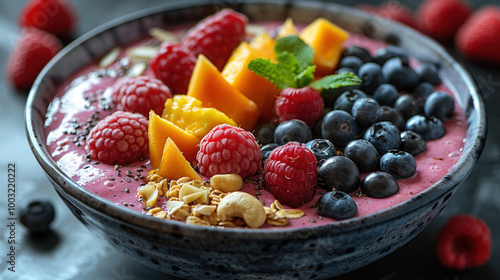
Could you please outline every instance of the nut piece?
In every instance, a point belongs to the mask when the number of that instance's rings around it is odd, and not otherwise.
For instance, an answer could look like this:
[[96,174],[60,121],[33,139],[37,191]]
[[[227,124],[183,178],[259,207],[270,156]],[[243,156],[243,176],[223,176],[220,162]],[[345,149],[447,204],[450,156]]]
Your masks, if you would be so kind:
[[242,177],[237,174],[217,174],[219,175],[215,175],[210,178],[210,183],[211,187],[224,192],[231,192],[240,190],[243,184],[243,180]]
[[217,215],[221,222],[231,221],[233,217],[238,217],[243,218],[245,222],[249,227],[254,228],[259,228],[265,223],[266,219],[266,214],[265,210],[263,206],[258,199],[251,195],[247,193],[243,192],[233,192],[223,198],[220,202],[217,208]]

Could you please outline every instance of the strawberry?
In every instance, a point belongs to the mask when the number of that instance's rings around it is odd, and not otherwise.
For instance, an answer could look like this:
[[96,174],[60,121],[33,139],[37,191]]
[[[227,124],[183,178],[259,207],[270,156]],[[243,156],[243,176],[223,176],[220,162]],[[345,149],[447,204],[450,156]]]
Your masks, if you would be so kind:
[[35,28],[30,27],[24,29],[12,52],[10,54],[6,64],[6,75],[7,79],[12,86],[19,90],[28,90],[31,86],[38,75],[43,68],[61,49],[61,44],[58,38],[51,34]]
[[460,27],[472,13],[472,7],[462,0],[425,0],[419,7],[416,14],[416,22],[420,31],[440,41],[447,41],[453,38],[456,32]]
[[225,9],[201,21],[187,32],[181,42],[182,46],[190,51],[196,56],[203,53],[220,71],[224,67],[232,52],[243,40],[246,34],[245,27],[248,20],[245,16],[229,9]]
[[456,47],[462,54],[469,58],[484,62],[500,64],[500,53],[497,48],[500,44],[500,6],[485,6],[476,11],[465,23],[458,31],[455,40]]
[[397,21],[415,29],[416,25],[412,11],[408,8],[400,3],[395,1],[386,1],[379,6],[375,6],[364,4],[357,7],[368,12],[386,19]]
[[19,24],[24,27],[35,27],[44,30],[61,38],[66,38],[70,36],[74,28],[76,20],[76,12],[70,1],[64,0],[30,0],[22,9],[19,18]]

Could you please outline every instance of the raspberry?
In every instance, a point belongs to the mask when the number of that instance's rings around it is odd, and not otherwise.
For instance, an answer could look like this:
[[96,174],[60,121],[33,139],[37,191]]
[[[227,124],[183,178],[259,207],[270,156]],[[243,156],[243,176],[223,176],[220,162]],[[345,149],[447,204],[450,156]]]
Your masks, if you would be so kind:
[[452,39],[454,35],[459,28],[466,20],[472,12],[472,8],[468,4],[461,0],[425,0],[419,7],[416,14],[416,22],[420,31],[438,40],[444,41]]
[[187,50],[176,43],[166,42],[161,44],[157,55],[150,60],[150,65],[155,77],[159,79],[168,86],[173,95],[180,94],[186,94],[188,89],[189,82],[196,62],[196,57]]
[[308,202],[312,199],[314,192],[314,188],[317,182],[317,161],[312,151],[297,142],[288,142],[287,144],[278,147],[272,151],[264,165],[264,178],[266,187],[275,198],[283,204],[293,207],[297,207]]
[[139,113],[148,118],[150,110],[153,110],[156,114],[161,115],[163,110],[165,101],[172,96],[168,87],[161,82],[160,80],[146,76],[140,76],[138,77],[126,77],[121,79],[113,86],[112,93],[112,97],[115,102],[117,102],[117,110],[125,111],[135,113]]
[[200,148],[196,157],[200,173],[208,177],[218,174],[225,174],[232,173],[239,174],[242,178],[255,174],[259,169],[262,155],[258,144],[253,134],[240,128],[225,124],[222,124],[215,127],[207,134],[203,138],[200,143]]
[[245,16],[229,9],[225,9],[201,21],[187,32],[181,42],[182,46],[191,51],[196,56],[203,53],[220,71],[224,67],[232,52],[243,40],[246,34],[245,27],[248,20]]
[[19,24],[24,27],[34,27],[48,32],[62,38],[65,38],[70,36],[73,30],[76,20],[76,12],[70,1],[64,0],[31,0],[25,5],[21,11],[19,19]]
[[19,90],[25,90],[29,89],[43,68],[61,49],[61,43],[56,37],[49,33],[32,27],[28,27],[23,29],[22,33],[7,61],[6,66],[6,73],[7,79],[12,86]]
[[293,119],[299,119],[307,123],[311,128],[322,114],[324,107],[324,102],[318,91],[311,87],[305,87],[303,88],[286,88],[280,92],[280,96],[275,103],[275,110],[281,122]]
[[476,11],[462,26],[457,33],[455,38],[455,42],[458,50],[467,57],[469,58],[488,63],[493,63],[500,64],[500,53],[497,48],[500,44],[500,36],[491,34],[500,34],[500,7],[496,6],[486,6]]
[[487,225],[481,219],[468,215],[463,214],[452,216],[439,232],[437,240],[437,255],[439,259],[444,266],[458,270],[477,267],[486,263],[490,257],[492,244],[491,233]]
[[87,142],[86,149],[92,159],[100,161],[107,164],[127,164],[138,160],[142,157],[148,155],[148,122],[147,118],[140,114],[120,111],[117,111],[101,120],[97,124],[90,132],[87,138]]

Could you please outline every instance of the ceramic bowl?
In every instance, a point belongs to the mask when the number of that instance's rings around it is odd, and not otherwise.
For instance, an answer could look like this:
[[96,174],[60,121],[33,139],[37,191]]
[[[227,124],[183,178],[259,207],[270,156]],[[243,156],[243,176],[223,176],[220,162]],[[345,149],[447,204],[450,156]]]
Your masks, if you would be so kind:
[[[331,3],[306,1],[261,1],[224,3],[211,1],[186,1],[168,4],[139,12],[104,25],[86,34],[69,45],[49,63],[37,80],[29,95],[26,107],[27,136],[34,154],[58,193],[76,217],[94,233],[106,240],[115,248],[149,266],[172,275],[184,278],[188,277],[258,279],[327,278],[354,270],[393,252],[419,234],[448,203],[472,170],[482,151],[486,135],[485,107],[472,77],[436,43],[413,30],[398,24],[375,18],[357,9]],[[257,230],[209,228],[162,220],[131,211],[94,195],[78,185],[59,169],[48,153],[45,145],[44,120],[47,107],[57,87],[75,71],[105,54],[115,46],[126,44],[142,37],[149,28],[156,26],[167,27],[177,23],[198,21],[224,7],[229,7],[245,14],[252,20],[272,20],[281,21],[290,16],[297,22],[307,23],[322,15],[350,32],[359,33],[380,40],[388,40],[400,46],[419,59],[439,63],[441,73],[454,88],[458,102],[467,115],[467,140],[461,157],[455,166],[446,176],[422,193],[405,202],[381,212],[332,224],[310,228],[273,230]]]

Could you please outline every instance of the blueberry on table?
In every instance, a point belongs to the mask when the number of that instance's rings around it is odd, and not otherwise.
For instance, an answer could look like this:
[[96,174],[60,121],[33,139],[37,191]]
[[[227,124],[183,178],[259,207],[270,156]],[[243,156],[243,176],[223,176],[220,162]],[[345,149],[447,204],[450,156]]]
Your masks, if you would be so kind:
[[339,68],[349,68],[353,70],[353,73],[357,73],[357,72],[361,66],[364,62],[359,58],[355,56],[348,56],[343,58],[342,58],[339,63]]
[[333,110],[328,113],[324,116],[323,121],[321,127],[321,133],[323,138],[329,140],[334,146],[338,148],[343,147],[348,143],[356,138],[359,130],[359,128],[354,118],[348,113],[342,110]]
[[337,155],[335,146],[328,140],[326,139],[314,139],[310,141],[309,141],[305,144],[306,148],[307,148],[312,151],[316,158],[319,166],[324,160]]
[[398,57],[388,60],[382,67],[382,72],[384,76],[388,83],[392,84],[400,91],[412,91],[416,87],[419,82],[419,78],[417,74],[414,69],[410,66],[408,62],[403,59]]
[[348,143],[344,150],[344,155],[352,160],[357,166],[360,172],[368,172],[378,170],[379,164],[379,155],[375,147],[369,142],[363,139],[357,139]]
[[448,93],[441,91],[436,91],[429,95],[424,105],[424,111],[425,115],[429,116],[433,116],[443,121],[447,121],[453,118],[455,109],[455,102],[453,98]]
[[362,91],[358,89],[354,89],[352,90],[348,90],[342,93],[335,101],[333,107],[334,110],[342,110],[351,113],[354,102],[358,99],[363,98],[368,96]]
[[393,176],[388,173],[381,171],[377,171],[369,174],[361,181],[360,187],[362,192],[369,197],[378,198],[385,198],[391,196],[395,194],[399,191],[399,186],[396,180]]
[[383,65],[389,60],[393,58],[399,58],[403,60],[404,61],[408,62],[408,56],[406,52],[401,48],[396,46],[387,46],[387,47],[379,49],[375,52],[373,59],[373,61],[379,64],[379,65]]
[[372,94],[379,85],[385,83],[386,79],[383,74],[382,69],[380,65],[372,62],[369,62],[362,65],[359,69],[357,75],[362,81],[361,88],[364,92],[368,94]]
[[388,106],[380,106],[381,115],[380,116],[380,121],[388,121],[394,124],[398,129],[403,130],[406,122],[404,117],[399,111],[392,107]]
[[401,132],[400,138],[401,138],[400,150],[405,151],[409,153],[414,156],[418,155],[426,150],[426,142],[424,138],[419,134],[416,132],[408,130],[406,130]]
[[371,126],[366,130],[364,135],[364,139],[368,141],[376,148],[377,152],[381,155],[385,154],[388,150],[393,149],[399,148],[400,144],[400,131],[393,123],[386,121],[376,123]]
[[344,156],[333,156],[326,160],[318,169],[318,178],[320,182],[319,185],[325,189],[330,191],[334,189],[337,191],[341,191],[347,193],[351,193],[357,190],[359,186],[360,182],[360,173],[358,168],[356,164],[350,159]]
[[337,191],[331,191],[333,192],[328,192],[321,196],[316,203],[315,207],[317,211],[320,216],[328,217],[332,218],[336,220],[342,220],[354,217],[357,213],[357,207],[356,203],[353,198],[349,195],[343,192]]
[[274,142],[279,145],[283,145],[291,141],[293,141],[301,143],[305,143],[312,139],[312,132],[309,126],[303,121],[297,119],[294,119],[282,122],[276,127],[274,133]]
[[261,147],[260,150],[262,154],[262,163],[264,163],[267,159],[268,158],[270,153],[276,148],[280,146],[279,145],[275,143],[270,143]]
[[405,130],[410,130],[415,132],[419,134],[427,141],[428,141],[440,138],[445,135],[445,129],[443,123],[438,118],[432,117],[428,117],[421,115],[416,115],[406,121]]
[[23,225],[29,230],[31,234],[42,234],[46,233],[50,231],[50,224],[54,219],[55,215],[55,211],[53,206],[50,202],[46,201],[33,201],[26,206],[21,209],[20,214],[20,220]]
[[440,77],[439,76],[439,71],[437,67],[433,64],[429,63],[424,63],[417,67],[416,71],[421,81],[430,83],[434,86],[436,86],[440,85],[442,81]]
[[405,119],[408,119],[415,115],[420,114],[422,111],[422,107],[418,99],[413,96],[409,94],[404,94],[399,96],[396,100],[393,105],[394,108],[400,112],[401,112]]
[[352,115],[359,126],[366,127],[371,125],[379,120],[381,112],[380,111],[380,106],[376,100],[371,98],[361,98],[357,100],[353,105],[352,111]]
[[392,84],[384,83],[378,86],[375,90],[373,94],[373,98],[382,106],[392,106],[398,97],[399,93],[397,89]]
[[414,175],[416,171],[416,162],[414,158],[410,153],[396,149],[391,149],[385,154],[380,158],[380,170],[388,173],[392,175],[395,179],[408,178]]
[[370,62],[372,59],[372,57],[369,51],[361,46],[353,45],[344,49],[342,55],[344,56],[342,57],[354,56],[359,58],[364,62],[362,63]]

